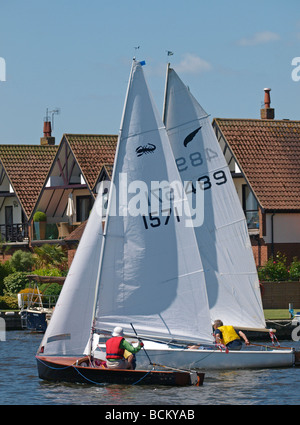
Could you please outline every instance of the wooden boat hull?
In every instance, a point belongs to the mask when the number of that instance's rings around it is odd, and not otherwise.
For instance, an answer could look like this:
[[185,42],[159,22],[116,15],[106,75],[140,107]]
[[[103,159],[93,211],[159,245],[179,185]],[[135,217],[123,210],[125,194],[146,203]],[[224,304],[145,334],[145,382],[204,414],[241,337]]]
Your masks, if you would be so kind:
[[[265,351],[259,351],[247,349],[239,351],[231,351],[227,352],[216,349],[188,349],[174,348],[168,345],[145,342],[145,348],[150,358],[152,363],[163,365],[175,368],[201,369],[210,370],[222,370],[264,368],[291,367],[295,365],[296,361],[295,353],[293,349],[277,349]],[[142,350],[136,355],[137,361],[137,365],[142,368],[149,368],[149,360]]]
[[76,364],[78,357],[62,357],[36,356],[39,378],[48,381],[93,384],[111,384],[134,385],[146,385],[185,386],[192,385],[199,386],[203,385],[204,377],[204,373],[200,373],[173,371],[141,370],[126,370],[122,369],[114,370],[105,368],[81,366]]

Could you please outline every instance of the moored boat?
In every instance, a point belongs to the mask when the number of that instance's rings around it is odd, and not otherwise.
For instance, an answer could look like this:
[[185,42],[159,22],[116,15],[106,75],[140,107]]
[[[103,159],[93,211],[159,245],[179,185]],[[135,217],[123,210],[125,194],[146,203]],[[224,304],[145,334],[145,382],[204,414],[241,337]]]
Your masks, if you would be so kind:
[[[102,227],[103,200],[101,191],[97,197],[56,306],[37,355],[39,375],[41,379],[82,382],[88,379],[95,382],[134,383],[139,379],[148,384],[188,385],[202,383],[204,375],[163,365],[155,366],[164,370],[142,369],[138,360],[136,370],[111,370],[76,364],[87,348],[88,358],[92,358],[92,350],[100,329],[106,329],[110,333],[117,324],[131,330],[132,337],[132,323],[139,329],[148,327],[151,335],[159,334],[168,339],[170,331],[181,337],[185,336],[191,344],[196,333],[198,341],[212,340],[202,265],[192,228],[187,228],[179,213],[187,203],[183,189],[173,205],[173,196],[165,198],[169,208],[158,199],[159,217],[154,218],[144,193],[142,197],[147,210],[145,214],[135,214],[123,201],[124,191],[136,183],[142,183],[145,190],[151,190],[150,183],[163,181],[167,186],[167,195],[172,194],[171,181],[180,184],[177,168],[172,155],[167,135],[146,83],[141,63],[134,60],[129,81],[113,173],[111,190],[108,201],[108,211],[104,229]],[[112,204],[114,197],[118,198],[120,214],[114,214]],[[122,296],[115,298],[115,306],[119,313],[113,310],[111,304],[118,287]],[[177,294],[184,303],[184,307],[176,300]],[[159,232],[152,231],[159,227]]]

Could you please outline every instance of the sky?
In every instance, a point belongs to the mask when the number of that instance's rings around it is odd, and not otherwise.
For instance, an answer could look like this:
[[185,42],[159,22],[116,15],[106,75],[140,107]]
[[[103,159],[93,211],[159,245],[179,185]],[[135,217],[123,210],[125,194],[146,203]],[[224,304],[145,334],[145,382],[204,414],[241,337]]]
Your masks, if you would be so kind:
[[[162,112],[166,70],[167,62],[173,68],[211,118],[260,118],[260,111],[264,98],[264,87],[271,88],[271,107],[275,108],[275,119],[300,120],[300,81],[292,76],[300,76],[295,58],[300,58],[300,0],[215,0],[211,1],[195,0],[87,0],[0,0],[0,144],[39,144],[43,133],[43,123],[47,108],[60,113],[53,113],[54,123],[53,134],[58,145],[64,133],[95,134],[118,134],[132,60],[135,55],[138,60],[146,60],[144,72],[159,111]],[[167,51],[173,52],[172,56],[167,56]]]

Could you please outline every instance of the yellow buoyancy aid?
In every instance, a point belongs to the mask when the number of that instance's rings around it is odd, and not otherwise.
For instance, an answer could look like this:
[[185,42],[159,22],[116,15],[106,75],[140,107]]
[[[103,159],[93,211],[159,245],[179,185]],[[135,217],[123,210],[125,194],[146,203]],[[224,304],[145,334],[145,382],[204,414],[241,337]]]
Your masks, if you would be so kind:
[[226,345],[232,341],[240,338],[233,327],[234,326],[223,326],[216,328],[219,329],[222,333],[222,340],[224,345]]

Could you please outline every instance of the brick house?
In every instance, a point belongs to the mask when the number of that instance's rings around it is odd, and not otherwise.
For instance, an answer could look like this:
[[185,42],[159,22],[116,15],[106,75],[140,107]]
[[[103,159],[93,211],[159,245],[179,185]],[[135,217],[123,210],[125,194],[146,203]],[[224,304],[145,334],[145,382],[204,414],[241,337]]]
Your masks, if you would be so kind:
[[21,248],[28,249],[30,242],[30,237],[31,233],[30,222],[37,199],[57,150],[57,146],[51,145],[44,143],[40,145],[0,145],[0,221],[1,243],[5,247],[10,248],[10,252]]
[[285,253],[290,262],[294,256],[300,257],[300,121],[280,120],[274,120],[274,109],[270,107],[270,89],[265,89],[265,107],[261,111],[261,119],[231,119],[215,118],[212,124],[218,140],[229,165],[240,200],[243,206],[247,222],[255,259],[258,266],[263,265],[268,258],[279,251]]
[[111,178],[112,167],[114,159],[118,136],[114,135],[94,135],[64,134],[58,147],[47,176],[41,189],[33,212],[37,211],[41,211],[45,213],[47,217],[47,227],[45,240],[41,241],[33,234],[33,245],[45,243],[45,241],[58,243],[57,241],[65,238],[82,223],[87,220],[96,196],[98,183]]

